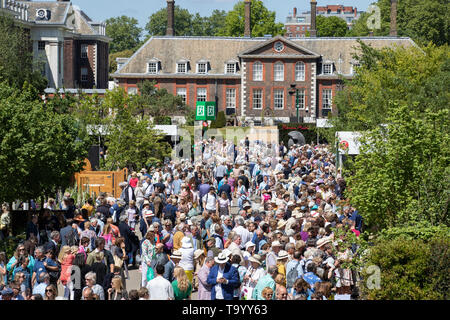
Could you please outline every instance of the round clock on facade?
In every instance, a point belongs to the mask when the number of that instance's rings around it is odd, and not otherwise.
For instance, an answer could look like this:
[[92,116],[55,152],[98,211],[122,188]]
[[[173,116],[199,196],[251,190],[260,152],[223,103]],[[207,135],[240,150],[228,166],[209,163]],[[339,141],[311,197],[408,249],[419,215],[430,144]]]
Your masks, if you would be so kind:
[[284,46],[283,42],[279,41],[275,43],[274,46],[275,51],[279,52],[283,51],[284,47]]

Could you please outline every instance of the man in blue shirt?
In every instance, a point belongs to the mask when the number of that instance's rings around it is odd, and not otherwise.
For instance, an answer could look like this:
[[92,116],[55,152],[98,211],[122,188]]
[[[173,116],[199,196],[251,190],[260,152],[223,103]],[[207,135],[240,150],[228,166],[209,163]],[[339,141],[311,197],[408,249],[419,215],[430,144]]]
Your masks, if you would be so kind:
[[306,267],[307,271],[308,272],[303,275],[303,279],[311,286],[313,292],[311,293],[314,293],[314,287],[317,282],[322,282],[322,280],[315,274],[316,270],[316,266],[314,262],[310,262]]
[[172,184],[173,188],[173,194],[175,195],[179,195],[181,190],[181,186],[183,182],[179,177],[179,175],[175,175],[174,178],[174,180]]
[[200,184],[198,188],[199,190],[199,199],[201,199],[200,202],[200,207],[202,211],[204,210],[203,206],[203,202],[202,200],[204,195],[205,195],[209,192],[210,188],[210,185],[205,178],[202,178],[202,184]]
[[41,275],[46,272],[46,268],[45,263],[44,265],[46,259],[44,251],[44,247],[40,246],[35,249],[35,262],[33,270],[32,281],[32,285],[41,283]]

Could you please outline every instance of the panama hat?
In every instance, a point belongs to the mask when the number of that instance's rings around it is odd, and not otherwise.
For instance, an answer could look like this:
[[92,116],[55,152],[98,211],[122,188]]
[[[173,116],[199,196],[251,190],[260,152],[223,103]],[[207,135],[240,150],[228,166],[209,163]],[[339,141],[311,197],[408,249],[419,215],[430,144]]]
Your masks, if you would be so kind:
[[181,259],[182,257],[182,255],[180,251],[176,250],[171,254],[173,255],[170,255],[170,258],[172,259],[176,258],[174,259]]
[[151,210],[145,210],[144,209],[143,214],[145,218],[149,217],[153,217],[154,215],[153,211]]
[[214,259],[216,263],[221,264],[228,262],[229,258],[223,251],[222,253],[221,253],[216,257]]
[[281,247],[282,246],[280,242],[278,240],[274,240],[276,241],[273,241],[271,246],[274,247],[276,246]]
[[194,259],[198,259],[199,258],[203,255],[204,255],[204,250],[200,249],[196,249],[198,250],[195,250],[194,255]]
[[281,260],[289,257],[289,255],[287,251],[283,250],[281,250],[278,254],[277,260]]
[[261,256],[260,256],[256,254],[252,256],[248,259],[251,262],[257,263],[257,264],[261,265],[263,263],[259,260],[261,260]]
[[282,219],[283,220],[279,220],[277,225],[277,229],[281,230],[284,229],[287,223],[287,221]]

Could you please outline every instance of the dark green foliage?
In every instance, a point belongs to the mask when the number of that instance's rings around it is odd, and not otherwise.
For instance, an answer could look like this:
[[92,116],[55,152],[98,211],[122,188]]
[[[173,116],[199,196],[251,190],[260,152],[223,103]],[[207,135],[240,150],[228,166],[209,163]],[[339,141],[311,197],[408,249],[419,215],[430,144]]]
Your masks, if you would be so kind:
[[37,62],[33,66],[32,42],[28,31],[16,24],[12,18],[0,15],[0,28],[2,35],[0,38],[0,81],[7,81],[9,85],[13,86],[20,89],[27,82],[37,89],[41,94],[47,85],[47,80],[40,73],[33,70],[41,70],[42,66]]
[[210,128],[222,128],[226,126],[226,117],[224,111],[219,111],[217,115],[216,120],[211,122],[211,124]]

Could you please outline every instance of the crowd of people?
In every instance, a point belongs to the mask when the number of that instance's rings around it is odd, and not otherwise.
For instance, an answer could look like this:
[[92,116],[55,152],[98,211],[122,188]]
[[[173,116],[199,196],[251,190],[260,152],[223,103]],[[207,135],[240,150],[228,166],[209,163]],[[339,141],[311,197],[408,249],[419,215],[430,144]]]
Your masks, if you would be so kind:
[[[195,298],[199,300],[296,300],[357,299],[358,274],[349,266],[356,249],[355,245],[335,236],[337,230],[360,236],[363,219],[344,197],[345,181],[335,165],[335,158],[327,145],[296,145],[289,147],[257,141],[251,142],[246,138],[238,147],[210,139],[201,143],[202,157],[196,161],[179,160],[129,174],[128,181],[121,183],[122,193],[118,200],[105,192],[77,207],[69,193],[60,201],[49,199],[43,210],[32,215],[26,227],[26,241],[19,244],[13,256],[7,257],[4,251],[0,253],[0,300],[182,300]],[[126,287],[132,269],[141,275],[140,286],[135,288]],[[6,216],[10,209],[5,205],[1,209]],[[63,214],[55,214],[54,210],[62,210]]]

